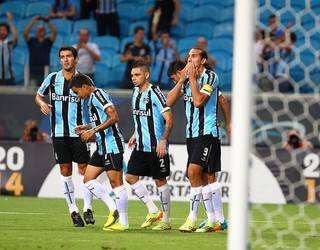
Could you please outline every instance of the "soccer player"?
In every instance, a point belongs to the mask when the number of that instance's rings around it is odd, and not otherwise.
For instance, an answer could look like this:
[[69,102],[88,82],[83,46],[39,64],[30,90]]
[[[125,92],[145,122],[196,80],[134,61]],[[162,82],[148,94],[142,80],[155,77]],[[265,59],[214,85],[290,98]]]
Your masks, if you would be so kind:
[[[140,226],[145,229],[161,218],[162,218],[158,225],[152,228],[154,230],[171,230],[170,215],[170,190],[166,178],[170,173],[170,165],[168,151],[168,137],[172,128],[174,123],[174,119],[170,109],[166,104],[166,99],[158,87],[149,83],[150,74],[150,70],[147,64],[141,62],[137,62],[133,66],[131,72],[132,81],[134,85],[132,103],[132,109],[135,126],[135,131],[133,135],[129,140],[128,147],[133,150],[128,163],[126,181],[130,184],[136,195],[148,208],[148,213],[146,217],[146,221]],[[162,213],[154,203],[150,197],[148,191],[143,183],[139,180],[139,176],[148,176],[153,178],[160,194],[160,200]]]
[[[77,50],[70,46],[61,46],[59,52],[60,62],[62,66],[62,71],[52,73],[47,76],[38,90],[35,99],[36,104],[40,107],[41,112],[46,115],[50,114],[51,128],[51,133],[56,161],[60,165],[61,183],[73,222],[75,227],[83,227],[84,223],[79,213],[74,194],[74,185],[72,177],[72,161],[77,163],[81,179],[81,183],[84,199],[84,219],[87,224],[94,224],[94,220],[92,210],[92,202],[93,194],[83,185],[83,179],[90,156],[90,146],[80,140],[79,136],[74,131],[75,127],[84,123],[83,107],[83,103],[69,87],[69,80],[77,73],[76,68],[76,64],[78,60]],[[49,95],[49,103],[45,102],[44,96]]]
[[[70,87],[77,96],[84,100],[89,99],[88,104],[88,108],[90,115],[91,124],[80,125],[75,128],[75,132],[80,135],[82,140],[86,142],[95,135],[96,137],[97,149],[93,154],[89,162],[84,178],[85,185],[97,198],[102,199],[105,204],[109,207],[110,213],[107,221],[104,226],[103,230],[108,231],[124,231],[129,229],[127,211],[128,202],[126,189],[123,183],[123,162],[124,140],[117,123],[119,120],[116,110],[109,95],[104,90],[97,88],[89,77],[83,74],[77,74],[70,81]],[[115,196],[116,205],[108,194],[106,190],[96,179],[104,170],[108,177]],[[119,223],[114,222],[119,216]]]
[[[229,108],[225,99],[220,93],[218,76],[212,71],[206,68],[207,56],[206,51],[199,47],[195,47],[190,50],[187,65],[180,61],[173,61],[170,65],[168,71],[168,75],[177,85],[169,92],[167,102],[168,106],[174,105],[178,99],[184,95],[187,120],[187,126],[186,133],[187,141],[188,159],[187,174],[191,185],[190,212],[186,222],[178,229],[182,232],[209,232],[223,229],[221,223],[225,223],[225,230],[227,226],[224,218],[219,217],[218,214],[223,215],[222,205],[220,192],[217,192],[218,186],[215,177],[215,173],[221,170],[220,157],[220,144],[218,127],[216,118],[218,105],[218,101],[222,102],[222,108],[226,121],[228,135],[230,132],[230,115]],[[201,196],[208,219],[201,228],[197,229],[196,223],[199,204]]]

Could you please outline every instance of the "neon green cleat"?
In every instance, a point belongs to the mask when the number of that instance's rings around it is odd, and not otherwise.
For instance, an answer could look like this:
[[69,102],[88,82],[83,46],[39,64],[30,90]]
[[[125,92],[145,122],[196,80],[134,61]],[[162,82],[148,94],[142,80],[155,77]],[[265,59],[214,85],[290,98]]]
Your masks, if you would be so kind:
[[159,210],[158,212],[154,214],[152,213],[148,213],[146,217],[146,221],[141,225],[141,228],[146,228],[148,227],[161,218],[162,218],[163,215],[161,211]]
[[171,224],[167,223],[163,221],[160,221],[157,226],[153,227],[152,230],[162,231],[163,230],[170,230],[172,229]]
[[192,232],[196,230],[197,228],[196,223],[191,220],[188,218],[186,221],[179,229],[181,232]]
[[116,223],[112,224],[112,225],[108,227],[104,227],[103,230],[106,231],[128,231],[129,229],[129,225],[125,226],[124,226],[119,223]]
[[221,225],[220,224],[219,222],[215,223],[214,223],[207,221],[203,227],[201,228],[199,228],[194,232],[198,233],[213,232],[216,227]]
[[110,211],[107,222],[104,224],[104,228],[107,228],[116,222],[116,221],[119,217],[119,214],[117,210],[112,210],[114,211]]

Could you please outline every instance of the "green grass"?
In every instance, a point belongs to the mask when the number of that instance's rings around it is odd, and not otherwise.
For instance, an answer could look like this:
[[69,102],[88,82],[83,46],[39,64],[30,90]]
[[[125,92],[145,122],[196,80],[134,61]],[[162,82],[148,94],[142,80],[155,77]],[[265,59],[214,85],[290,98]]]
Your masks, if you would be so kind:
[[[0,249],[88,249],[92,250],[99,249],[118,250],[145,249],[164,250],[195,249],[227,249],[227,231],[201,234],[191,233],[182,233],[178,231],[178,227],[183,224],[188,214],[189,204],[184,202],[173,202],[171,215],[173,230],[162,232],[156,232],[149,229],[141,229],[140,225],[144,220],[148,209],[139,201],[129,201],[129,216],[130,230],[126,232],[106,232],[101,229],[106,220],[107,209],[101,201],[95,199],[93,204],[96,223],[82,228],[73,227],[71,219],[68,214],[67,206],[64,199],[51,199],[24,197],[0,196]],[[252,233],[252,249],[300,249],[319,249],[320,235],[319,206],[304,206],[288,205],[282,206],[264,205],[262,206],[254,206],[251,225],[255,229]],[[199,210],[199,220],[205,217],[202,206]],[[224,204],[225,216],[227,217],[228,206]],[[78,208],[82,207],[82,200],[77,200]],[[310,219],[306,222],[302,215],[301,211]],[[305,243],[301,248],[301,233]],[[282,241],[280,245],[276,242],[280,237]],[[288,230],[292,225],[294,232]]]

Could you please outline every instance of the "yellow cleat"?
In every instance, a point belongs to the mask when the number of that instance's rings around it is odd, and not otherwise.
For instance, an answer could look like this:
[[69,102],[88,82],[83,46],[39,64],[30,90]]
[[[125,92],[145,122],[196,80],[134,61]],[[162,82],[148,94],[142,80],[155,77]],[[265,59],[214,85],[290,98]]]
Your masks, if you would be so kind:
[[128,231],[129,229],[129,225],[125,226],[124,226],[119,223],[114,223],[114,224],[108,227],[104,227],[103,230],[106,231]]
[[194,232],[198,233],[213,232],[216,227],[220,225],[220,223],[219,222],[215,223],[214,223],[207,221],[203,227],[201,228],[199,228]]
[[197,228],[196,223],[191,220],[188,218],[186,221],[179,229],[181,232],[192,232],[196,230]]
[[116,221],[119,217],[119,214],[117,210],[112,210],[114,211],[110,211],[107,222],[104,224],[104,228],[107,228],[116,222]]
[[153,227],[152,230],[162,231],[163,230],[170,230],[172,229],[171,224],[167,223],[163,221],[160,221],[157,226]]
[[148,213],[146,217],[146,221],[141,225],[141,228],[146,228],[148,227],[161,218],[162,218],[163,215],[161,211],[158,211],[158,212],[154,214],[152,213]]

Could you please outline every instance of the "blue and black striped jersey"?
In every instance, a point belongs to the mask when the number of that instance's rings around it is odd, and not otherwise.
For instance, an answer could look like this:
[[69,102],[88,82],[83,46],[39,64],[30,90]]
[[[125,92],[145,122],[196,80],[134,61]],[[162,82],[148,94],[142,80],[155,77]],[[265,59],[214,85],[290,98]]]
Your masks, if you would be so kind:
[[[124,140],[117,123],[114,124],[114,125],[102,131],[95,133],[96,137],[97,146],[98,152],[101,155],[108,153],[115,153],[115,154],[124,152]],[[93,128],[101,124],[106,121],[108,117],[106,113],[104,112],[108,107],[113,105],[111,98],[104,90],[96,88],[91,94],[89,98],[88,106],[90,117],[90,121]]]
[[[170,109],[166,104],[166,98],[160,90],[158,86],[152,85],[142,93],[139,93],[139,88],[135,87],[133,90],[132,107],[133,117],[135,125],[136,143],[135,149],[138,151],[151,152],[156,151],[157,144],[159,143],[162,137],[164,130],[165,121],[162,115],[162,113]],[[167,153],[168,151],[168,145],[167,147]]]
[[185,108],[187,121],[186,132],[186,138],[193,138],[205,135],[211,134],[215,137],[219,136],[217,121],[218,98],[219,92],[219,79],[217,75],[212,70],[205,69],[203,73],[197,80],[198,89],[202,92],[210,96],[207,102],[200,108],[196,108],[193,102],[193,98],[191,92],[191,87],[188,78],[183,86],[182,90],[184,94]]
[[69,82],[63,76],[61,71],[52,73],[47,76],[38,90],[38,94],[42,96],[49,95],[49,100],[51,105],[52,105],[50,117],[51,127],[51,137],[77,137],[79,136],[73,131],[76,126],[84,124],[83,105],[84,101],[77,97],[75,93],[69,88]]

